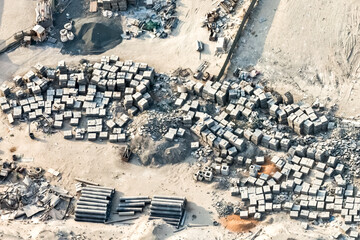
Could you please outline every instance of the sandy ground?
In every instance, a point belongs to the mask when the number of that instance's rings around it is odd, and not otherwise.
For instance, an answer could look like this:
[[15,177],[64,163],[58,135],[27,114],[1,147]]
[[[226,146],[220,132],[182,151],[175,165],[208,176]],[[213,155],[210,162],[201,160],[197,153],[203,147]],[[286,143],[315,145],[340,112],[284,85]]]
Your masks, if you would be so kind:
[[[262,230],[257,239],[327,239],[330,234],[338,231],[338,222],[333,222],[326,226],[313,226],[310,231],[305,231],[300,225],[301,221],[292,221],[287,214],[272,215],[249,233],[241,234],[231,233],[221,226],[212,226],[213,221],[218,219],[213,204],[222,199],[236,203],[238,199],[230,196],[229,192],[214,189],[215,184],[195,183],[191,177],[196,167],[195,160],[190,158],[179,164],[160,167],[142,167],[136,162],[124,163],[120,161],[118,146],[110,143],[74,142],[65,141],[61,133],[48,136],[35,132],[40,139],[36,142],[28,138],[26,124],[10,128],[1,114],[0,135],[3,139],[0,146],[0,156],[2,160],[11,159],[10,147],[17,147],[16,154],[34,158],[34,162],[23,164],[25,166],[39,166],[45,169],[54,168],[62,173],[62,180],[55,183],[75,194],[74,177],[83,178],[116,188],[120,195],[145,195],[164,194],[185,195],[188,199],[189,218],[186,223],[198,223],[210,225],[203,228],[189,228],[175,234],[172,227],[147,221],[146,215],[137,220],[134,225],[128,226],[79,223],[72,220],[42,223],[17,221],[1,223],[0,239],[55,239],[70,235],[83,235],[90,239],[250,239],[253,233]],[[353,29],[360,23],[355,10],[358,3],[354,1],[317,1],[276,0],[272,1],[262,1],[255,11],[235,57],[232,62],[232,67],[254,65],[263,73],[263,78],[282,92],[291,89],[298,90],[296,97],[300,99],[321,96],[323,100],[330,96],[332,102],[338,102],[340,107],[339,114],[344,113],[347,117],[359,114],[360,105],[356,104],[358,88],[354,81],[357,76],[358,53],[357,34],[358,29]],[[204,59],[211,62],[210,68],[212,73],[217,73],[221,59],[213,56],[214,44],[209,44],[207,30],[199,27],[201,19],[207,11],[213,8],[212,1],[202,1],[182,0],[179,9],[180,26],[175,34],[167,39],[138,39],[125,42],[103,55],[117,54],[123,58],[146,62],[160,72],[171,72],[180,66],[194,70]],[[8,80],[16,73],[23,73],[38,62],[48,65],[55,65],[59,60],[78,61],[85,56],[60,55],[60,48],[33,46],[29,48],[20,48],[11,53],[0,56],[0,82]],[[10,36],[5,29],[12,28],[15,32],[25,27],[36,18],[33,9],[26,14],[18,14],[18,9],[31,9],[35,1],[23,0],[16,1],[0,0],[0,40]],[[196,39],[204,41],[207,45],[201,60],[194,49]],[[101,56],[86,56],[89,60],[98,60]],[[16,21],[11,20],[17,15]]]
[[[138,62],[146,62],[160,72],[172,72],[179,67],[185,68],[189,68],[194,72],[203,61],[210,61],[210,67],[206,70],[213,74],[217,74],[226,55],[214,56],[216,42],[210,42],[208,39],[209,33],[206,28],[201,28],[202,22],[207,12],[214,8],[212,1],[206,0],[193,1],[191,0],[180,0],[177,8],[179,20],[179,25],[168,38],[164,39],[143,37],[126,41],[101,55],[110,55],[114,54],[119,56],[123,59],[131,59]],[[0,56],[0,70],[4,72],[0,77],[0,82],[9,79],[14,74],[19,73],[39,62],[45,62],[49,65],[56,65],[58,61],[64,59],[68,61],[78,61],[86,56],[77,56],[61,55],[60,48],[54,47],[42,47],[32,46],[29,48],[20,48],[10,53]],[[5,9],[0,12],[7,12],[7,15],[16,14],[17,10],[11,5],[10,7],[11,0],[3,0]],[[201,60],[199,54],[195,49],[197,39],[204,42],[205,48],[201,55]],[[90,55],[85,58],[92,60],[98,60],[101,56],[96,55]],[[0,32],[0,39],[7,37],[6,32]],[[30,15],[26,17],[34,20],[35,16]],[[21,27],[24,23],[18,23]],[[5,27],[5,23],[0,25]]]
[[[2,0],[0,2],[0,44],[4,40],[10,37],[15,33],[22,30],[31,28],[35,22],[35,15],[36,17],[35,11],[36,1],[32,0],[20,0],[16,1]],[[29,11],[27,14],[19,13],[19,9],[25,10],[25,9]]]
[[[11,239],[10,235],[16,239],[40,239],[42,235],[47,239],[57,239],[61,236],[82,235],[89,239],[226,239],[247,239],[262,228],[261,233],[257,239],[268,239],[272,237],[276,239],[286,239],[290,237],[297,239],[316,239],[321,236],[326,236],[339,230],[335,227],[329,228],[326,233],[323,230],[325,226],[316,226],[309,232],[300,227],[301,221],[292,221],[286,213],[269,216],[254,229],[247,233],[232,233],[221,226],[213,226],[213,221],[219,221],[213,204],[219,201],[225,201],[234,203],[238,202],[238,198],[230,196],[229,191],[215,190],[216,182],[208,184],[193,181],[192,175],[197,168],[195,160],[191,158],[187,159],[182,163],[174,165],[165,165],[161,167],[145,167],[139,164],[136,160],[126,164],[120,160],[118,145],[109,143],[82,141],[76,142],[65,140],[60,132],[49,136],[35,131],[36,141],[30,139],[27,135],[27,123],[10,129],[5,123],[6,119],[2,116],[1,121],[0,136],[4,136],[0,148],[1,160],[10,160],[12,155],[9,148],[16,147],[16,154],[20,154],[27,158],[35,158],[31,163],[18,163],[23,166],[38,166],[44,169],[53,168],[63,174],[60,182],[48,173],[44,174],[53,184],[61,186],[69,190],[71,194],[75,194],[75,177],[98,182],[102,185],[116,188],[118,192],[116,198],[123,195],[147,195],[152,196],[157,194],[186,196],[189,202],[187,206],[188,215],[186,223],[205,224],[210,226],[199,228],[188,228],[174,234],[174,228],[165,224],[146,220],[147,216],[143,215],[130,226],[116,224],[110,225],[74,222],[74,220],[41,222],[33,221],[22,221],[2,222],[2,227],[0,231],[0,239]],[[113,214],[112,219],[117,219]]]
[[282,93],[291,90],[298,100],[303,100],[311,103],[318,96],[326,105],[338,104],[338,116],[355,117],[360,114],[359,95],[360,91],[358,82],[360,62],[359,30],[360,16],[358,10],[360,6],[359,1],[333,1],[323,0],[317,1],[275,0],[273,1],[261,1],[252,15],[235,56],[232,60],[232,65],[229,71],[229,76],[236,67],[246,67],[250,65],[254,66],[263,73],[263,81],[265,81]]

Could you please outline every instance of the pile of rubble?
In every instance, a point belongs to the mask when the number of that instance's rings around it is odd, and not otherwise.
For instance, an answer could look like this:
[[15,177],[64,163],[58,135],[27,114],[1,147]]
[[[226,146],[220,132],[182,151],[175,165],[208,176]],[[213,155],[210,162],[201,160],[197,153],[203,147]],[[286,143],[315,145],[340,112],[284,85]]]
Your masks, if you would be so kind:
[[147,1],[146,8],[140,7],[130,13],[124,13],[126,20],[126,27],[124,28],[125,32],[122,36],[125,39],[131,39],[131,37],[137,37],[141,35],[146,32],[150,33],[153,37],[166,38],[177,25],[178,21],[178,17],[176,15],[176,0],[167,1],[163,0],[156,0],[154,1]]
[[229,15],[233,14],[235,9],[237,5],[238,0],[225,0],[218,2],[216,8],[206,14],[205,20],[203,22],[203,27],[206,27],[210,33],[209,38],[210,41],[217,41],[216,49],[215,49],[217,53],[222,53],[226,52],[227,48],[228,42],[231,37],[229,34],[232,34],[228,30],[236,25],[239,25],[240,23],[236,17]]
[[[0,202],[2,211],[1,214],[1,218],[10,220],[17,219],[26,219],[37,218],[43,221],[51,219],[56,219],[60,220],[65,219],[72,196],[68,195],[68,191],[60,187],[52,185],[43,177],[44,171],[40,168],[33,168],[26,169],[22,167],[17,167],[15,163],[9,164],[5,162],[2,164],[1,175],[2,184],[0,186]],[[58,172],[49,169],[49,172],[54,175],[59,175]]]
[[63,132],[65,139],[71,139],[75,136],[76,140],[84,139],[86,135],[88,140],[94,141],[99,138],[103,140],[109,139],[110,142],[124,142],[128,138],[125,128],[131,118],[139,112],[148,109],[153,101],[149,92],[155,79],[155,71],[144,63],[135,63],[131,61],[120,61],[118,56],[103,57],[101,61],[92,65],[88,64],[85,68],[78,68],[72,69],[67,67],[64,61],[60,61],[56,69],[48,68],[42,65],[38,64],[23,76],[15,76],[14,81],[15,86],[12,91],[5,83],[1,89],[5,97],[0,98],[2,110],[7,113],[9,123],[14,124],[18,121],[27,120],[31,121],[45,119],[48,125],[56,129],[69,128]]
[[[98,0],[98,7],[103,9],[103,15],[107,17],[119,16],[118,11],[121,11],[126,18],[126,27],[122,36],[123,39],[130,39],[133,37],[137,37],[144,33],[144,31],[151,32],[153,33],[155,37],[166,38],[177,25],[178,21],[178,17],[176,15],[176,0],[149,0],[145,1],[145,7],[136,1],[128,0]],[[129,6],[136,6],[136,8],[130,10],[129,12]]]

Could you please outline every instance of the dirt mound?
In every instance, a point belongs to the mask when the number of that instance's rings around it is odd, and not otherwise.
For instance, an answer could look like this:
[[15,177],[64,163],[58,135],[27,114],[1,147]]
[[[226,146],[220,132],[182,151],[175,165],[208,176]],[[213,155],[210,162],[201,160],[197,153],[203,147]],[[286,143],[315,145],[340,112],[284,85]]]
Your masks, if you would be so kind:
[[75,22],[74,29],[75,27],[75,38],[73,41],[69,41],[64,44],[64,50],[72,54],[99,54],[104,52],[115,47],[116,45],[120,44],[122,40],[121,36],[122,30],[118,25],[110,23],[92,22],[87,23]]
[[150,137],[136,136],[131,142],[131,148],[134,153],[138,155],[142,164],[145,165],[156,165],[173,164],[181,162],[185,160],[190,155],[191,151],[187,145],[185,141],[174,142],[170,142],[164,139],[157,141],[152,140]]
[[258,221],[251,219],[241,219],[240,216],[236,215],[231,215],[224,218],[221,218],[220,221],[223,226],[230,231],[235,232],[247,232],[254,228],[257,225]]

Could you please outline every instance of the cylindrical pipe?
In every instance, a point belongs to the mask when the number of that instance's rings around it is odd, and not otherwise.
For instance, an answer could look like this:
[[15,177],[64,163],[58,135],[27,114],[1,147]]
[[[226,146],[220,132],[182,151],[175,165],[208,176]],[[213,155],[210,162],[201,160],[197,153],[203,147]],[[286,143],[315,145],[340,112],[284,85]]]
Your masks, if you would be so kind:
[[101,207],[107,207],[108,205],[109,204],[100,203],[92,202],[82,201],[78,201],[77,204],[77,206],[86,206]]
[[109,197],[105,196],[101,196],[92,194],[83,194],[80,196],[87,198],[91,198],[103,200],[109,200]]
[[171,218],[175,219],[180,220],[180,216],[176,215],[168,215],[153,213],[151,213],[150,216],[152,216],[164,218]]
[[170,196],[156,195],[154,196],[153,197],[153,198],[164,199],[168,199],[177,200],[186,201],[186,197]]
[[118,207],[117,210],[117,212],[133,211],[137,212],[141,212],[144,210],[141,208],[137,208],[123,207]]
[[107,215],[107,210],[95,210],[79,209],[75,209],[75,213],[86,214],[102,215]]
[[182,213],[182,212],[165,211],[155,210],[151,210],[150,213],[151,214],[167,215],[177,216],[181,217]]
[[79,218],[86,218],[95,219],[99,219],[106,220],[106,216],[99,215],[85,214],[81,214],[79,213],[74,215],[76,216],[74,217]]
[[180,222],[180,225],[183,226],[184,226],[187,214],[187,213],[185,210],[184,213]]
[[[146,204],[151,203],[151,199],[136,199],[134,200],[124,200],[125,203],[134,203],[141,202],[145,202]],[[123,202],[122,200],[121,202]]]
[[131,200],[136,200],[145,199],[149,199],[149,196],[127,196],[123,197],[120,197],[120,201]]
[[135,215],[135,212],[133,211],[130,211],[126,212],[118,212],[118,215],[121,216],[130,216]]
[[103,196],[109,198],[111,198],[112,195],[108,193],[100,192],[90,191],[84,190],[80,192],[82,193],[80,194],[84,195],[85,194],[97,196]]
[[99,203],[108,204],[111,202],[108,200],[104,200],[100,199],[90,198],[82,196],[79,198],[79,201],[90,202]]
[[172,199],[157,198],[153,198],[154,201],[170,202],[175,203],[184,203],[186,202],[182,200]]
[[102,207],[92,206],[82,205],[78,205],[77,204],[76,209],[93,210],[107,211],[108,210],[107,207]]
[[182,208],[183,206],[182,204],[174,203],[170,203],[158,202],[153,200],[151,204],[153,206],[158,206],[171,207]]
[[93,188],[86,187],[82,188],[82,191],[92,192],[96,192],[107,193],[108,195],[112,195],[113,193],[113,191],[111,190],[103,189],[99,189]]
[[86,222],[102,223],[106,222],[105,221],[105,220],[100,219],[86,218],[76,218],[75,216],[75,221]]
[[101,192],[112,193],[115,191],[112,189],[106,189],[95,187],[88,186],[86,187],[81,188],[84,190],[91,191],[96,191]]
[[144,207],[145,205],[145,203],[143,202],[140,202],[136,203],[121,203],[117,206],[122,207]]
[[180,208],[176,208],[166,207],[156,206],[152,206],[151,205],[150,210],[156,210],[167,211],[171,211],[180,212],[184,209]]

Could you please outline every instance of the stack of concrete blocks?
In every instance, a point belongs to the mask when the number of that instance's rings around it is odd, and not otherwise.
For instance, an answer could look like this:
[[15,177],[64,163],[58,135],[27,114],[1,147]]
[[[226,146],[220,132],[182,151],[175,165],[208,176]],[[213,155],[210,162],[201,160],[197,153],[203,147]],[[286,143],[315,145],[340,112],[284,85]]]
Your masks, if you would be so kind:
[[202,91],[201,95],[203,99],[219,104],[220,106],[224,106],[227,104],[228,98],[229,86],[229,82],[224,82],[224,83],[208,81],[202,88],[202,85],[198,85],[198,84],[194,86],[194,89],[197,94],[200,94],[201,89],[203,90]]
[[[253,217],[257,213],[265,214],[267,211],[274,211],[275,204],[278,211],[282,210],[290,212],[290,218],[299,218],[306,219],[311,221],[320,219],[325,220],[329,220],[332,214],[339,213],[344,217],[346,225],[360,222],[360,217],[358,217],[360,200],[360,195],[355,195],[355,187],[347,183],[341,175],[344,170],[344,165],[339,163],[335,157],[328,157],[326,151],[319,149],[309,148],[300,145],[293,148],[294,155],[289,162],[278,157],[274,157],[270,160],[277,166],[278,170],[269,180],[269,176],[262,176],[258,177],[257,164],[250,165],[249,171],[250,177],[242,184],[246,185],[239,188],[240,196],[245,205],[240,214],[241,218]],[[294,193],[295,198],[286,200],[282,205],[273,200],[282,192],[287,192]],[[337,186],[334,193],[329,194],[326,189],[325,179],[333,177]],[[263,163],[263,157],[257,157],[255,163]],[[234,191],[232,187],[230,191],[233,196]],[[245,186],[249,184],[254,187]],[[268,196],[264,193],[270,192]],[[263,182],[258,180],[262,178]]]
[[[65,61],[59,61],[57,68],[57,76],[53,69],[47,68],[40,64],[36,64],[33,70],[28,71],[24,76],[16,76],[13,81],[17,86],[25,83],[31,95],[26,97],[24,91],[19,90],[15,92],[18,100],[1,99],[1,109],[8,114],[8,119],[10,123],[14,123],[18,119],[28,118],[30,120],[35,120],[44,116],[56,129],[60,129],[64,126],[64,122],[68,121],[71,126],[78,127],[83,113],[90,120],[98,120],[107,117],[107,111],[112,101],[122,101],[129,115],[133,116],[139,111],[147,110],[152,102],[152,98],[149,92],[154,81],[156,72],[145,63],[135,63],[132,61],[120,61],[118,56],[103,56],[101,61],[93,65],[94,70],[89,80],[87,78],[85,73],[81,71],[68,70]],[[90,125],[86,128],[75,131],[75,139],[79,140],[84,138],[88,131],[88,140],[95,140],[99,137],[104,140],[109,138],[112,129],[102,124]],[[128,116],[124,114],[116,121],[116,126],[124,127],[129,120]],[[116,134],[116,142],[121,141],[125,141],[127,135],[123,132]],[[11,89],[5,89],[4,95],[10,98]],[[66,139],[70,139],[70,132],[66,131]],[[51,83],[51,88],[48,88]]]
[[98,5],[99,7],[103,7],[104,10],[115,11],[126,11],[127,9],[127,0],[98,0]]
[[194,174],[194,180],[199,181],[204,181],[211,182],[213,178],[214,174],[214,169],[211,167],[207,167],[207,166],[200,170]]
[[[328,130],[328,121],[326,117],[324,116],[318,117],[312,108],[305,105],[301,105],[303,106],[297,107],[298,108],[293,107],[293,111],[292,113],[288,115],[287,120],[288,124],[297,134],[302,135],[307,135],[316,134],[320,132]],[[295,104],[290,105],[293,106],[297,104]],[[297,109],[296,111],[294,110]]]

